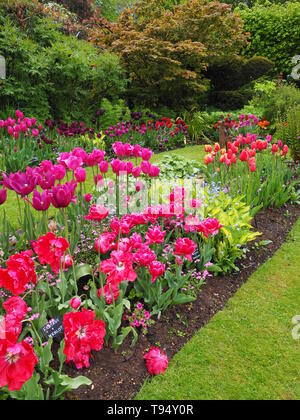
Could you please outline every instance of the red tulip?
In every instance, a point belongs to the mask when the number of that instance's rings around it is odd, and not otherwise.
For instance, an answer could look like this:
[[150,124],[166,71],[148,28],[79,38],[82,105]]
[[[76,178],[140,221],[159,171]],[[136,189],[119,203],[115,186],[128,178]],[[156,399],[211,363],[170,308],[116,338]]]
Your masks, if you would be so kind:
[[85,216],[85,220],[94,221],[101,221],[107,218],[109,214],[109,210],[104,207],[103,205],[99,204],[97,205],[95,205],[91,206],[88,216]]
[[243,150],[240,155],[240,161],[245,162],[249,161],[250,155],[249,149],[247,148],[248,149]]

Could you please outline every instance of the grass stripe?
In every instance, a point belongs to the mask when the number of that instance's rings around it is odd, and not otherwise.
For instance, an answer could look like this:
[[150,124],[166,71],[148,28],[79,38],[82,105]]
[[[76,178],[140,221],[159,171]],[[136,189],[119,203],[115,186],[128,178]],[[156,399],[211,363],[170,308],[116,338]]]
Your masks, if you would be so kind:
[[299,364],[300,342],[292,339],[292,318],[300,313],[300,220],[299,218],[288,240],[274,256],[254,273],[248,281],[229,302],[225,309],[217,314],[209,324],[198,332],[175,357],[165,375],[155,378],[149,383],[145,383],[136,399],[158,399],[165,400],[188,399],[238,399],[280,399],[287,400],[300,398]]

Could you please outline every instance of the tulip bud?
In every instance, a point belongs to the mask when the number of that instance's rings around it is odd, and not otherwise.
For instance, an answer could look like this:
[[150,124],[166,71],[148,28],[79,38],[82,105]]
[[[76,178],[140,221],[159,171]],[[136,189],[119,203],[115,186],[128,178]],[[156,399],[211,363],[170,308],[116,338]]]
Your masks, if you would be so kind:
[[77,310],[81,305],[81,299],[78,297],[73,297],[70,303],[70,306],[73,308],[71,309]]

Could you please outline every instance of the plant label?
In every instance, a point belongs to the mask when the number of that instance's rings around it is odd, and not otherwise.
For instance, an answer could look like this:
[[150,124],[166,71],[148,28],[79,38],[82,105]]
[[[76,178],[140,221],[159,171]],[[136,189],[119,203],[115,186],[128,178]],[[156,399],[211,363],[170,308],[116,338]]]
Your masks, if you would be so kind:
[[200,259],[201,255],[201,254],[198,248],[194,253],[192,257],[194,262],[196,262]]
[[63,340],[64,336],[64,330],[62,320],[62,319],[58,317],[51,320],[42,328],[42,332],[45,338],[48,340],[51,338],[55,341],[59,343]]
[[0,79],[5,80],[6,78],[6,62],[5,57],[4,57],[0,55]]

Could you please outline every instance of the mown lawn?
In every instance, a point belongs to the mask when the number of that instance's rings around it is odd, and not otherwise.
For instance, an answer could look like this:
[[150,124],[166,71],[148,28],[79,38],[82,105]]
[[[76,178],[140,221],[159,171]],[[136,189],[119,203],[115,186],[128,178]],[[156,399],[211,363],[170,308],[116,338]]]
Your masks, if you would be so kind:
[[[158,154],[153,156],[152,163],[159,163],[167,155],[179,155],[187,158],[192,160],[196,160],[202,162],[205,154],[203,146],[190,146],[183,149],[179,149],[168,152]],[[14,192],[8,191],[8,199],[4,206],[0,206],[0,220],[2,219],[4,210],[5,210],[7,218],[13,226],[18,227],[18,217],[19,213],[18,206],[16,198],[16,194]],[[86,188],[88,192],[92,192],[93,186],[94,187],[92,170],[88,167],[87,176]],[[109,174],[112,175],[112,173]]]
[[287,243],[266,263],[260,268],[229,302],[225,310],[217,314],[209,324],[198,332],[195,336],[174,358],[164,376],[156,377],[149,383],[145,383],[136,399],[158,399],[165,400],[188,399],[222,400],[231,399],[296,400],[300,398],[299,364],[300,342],[292,338],[292,320],[295,315],[300,315],[300,219],[299,219]]

